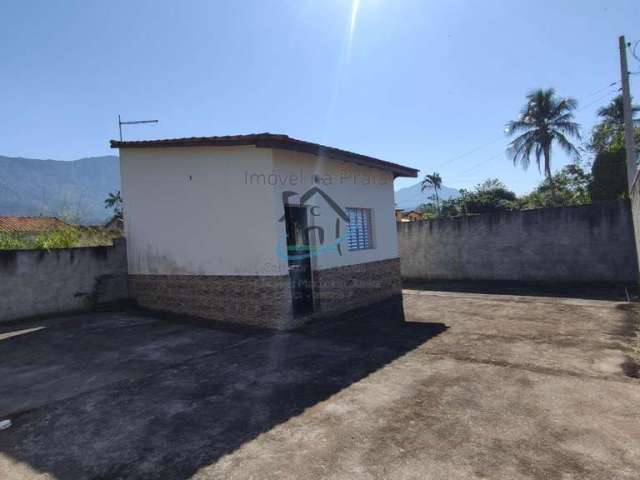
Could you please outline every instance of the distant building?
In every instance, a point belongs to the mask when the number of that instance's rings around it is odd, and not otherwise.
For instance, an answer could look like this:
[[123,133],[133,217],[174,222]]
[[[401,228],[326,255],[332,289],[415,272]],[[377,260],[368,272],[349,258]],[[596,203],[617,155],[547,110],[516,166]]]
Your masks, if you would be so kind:
[[413,211],[406,212],[403,217],[405,221],[418,221],[423,220],[423,214],[415,210],[411,210]]
[[54,217],[38,217],[4,216],[0,216],[0,233],[11,234],[23,236],[34,236],[49,231],[62,229],[70,225]]

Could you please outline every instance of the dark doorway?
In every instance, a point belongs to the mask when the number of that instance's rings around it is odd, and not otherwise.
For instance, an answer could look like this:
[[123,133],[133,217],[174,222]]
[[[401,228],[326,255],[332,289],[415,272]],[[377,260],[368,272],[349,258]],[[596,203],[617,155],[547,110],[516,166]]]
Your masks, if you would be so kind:
[[313,303],[309,238],[307,226],[307,208],[285,205],[285,214],[289,274],[293,304],[293,312],[295,316],[307,315],[313,311]]

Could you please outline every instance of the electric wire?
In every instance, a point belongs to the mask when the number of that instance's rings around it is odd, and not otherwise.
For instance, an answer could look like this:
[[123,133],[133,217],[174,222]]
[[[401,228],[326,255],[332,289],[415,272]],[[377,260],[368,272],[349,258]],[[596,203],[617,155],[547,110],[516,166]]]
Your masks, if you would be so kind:
[[[504,135],[503,135],[490,141],[477,146],[461,154],[451,158],[435,166],[436,170],[440,168],[470,155],[504,139]],[[610,82],[607,86],[597,89],[592,92],[582,96],[580,102],[588,99],[618,84],[620,81]],[[575,111],[579,112],[602,100],[611,94],[616,92],[611,91]],[[496,157],[491,157],[492,159]]]

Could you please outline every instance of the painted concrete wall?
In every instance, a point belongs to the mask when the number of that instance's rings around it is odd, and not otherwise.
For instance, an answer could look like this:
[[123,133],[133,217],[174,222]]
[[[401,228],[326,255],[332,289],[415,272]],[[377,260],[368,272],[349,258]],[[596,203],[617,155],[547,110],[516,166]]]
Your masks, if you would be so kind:
[[[279,180],[283,180],[275,186],[274,207],[283,213],[282,191],[293,191],[302,195],[310,188],[316,186],[328,195],[345,211],[347,207],[372,209],[373,242],[374,248],[360,251],[349,251],[346,245],[342,246],[341,255],[334,249],[327,249],[312,259],[314,269],[318,270],[398,258],[398,248],[394,212],[393,174],[387,171],[334,160],[304,153],[281,150],[274,150],[274,170]],[[306,202],[310,225],[321,227],[325,234],[324,245],[336,241],[336,219],[339,218],[329,204],[321,195],[316,194]],[[340,220],[339,235],[346,235],[346,224]],[[280,242],[284,240],[285,231],[284,225],[280,224]],[[321,244],[317,235],[311,235],[311,242],[317,245]],[[294,204],[300,201],[300,195],[290,197],[290,203]]]
[[640,175],[637,175],[631,189],[630,198],[631,208],[633,220],[634,236],[637,258],[639,259],[639,263],[638,267],[640,270],[640,180]]
[[[122,149],[120,153],[129,269],[129,274],[200,275],[287,275],[285,223],[280,221],[284,213],[282,191],[289,190],[302,194],[316,184],[342,207],[359,207],[373,209],[374,241],[375,249],[350,253],[344,246],[342,256],[333,251],[324,253],[313,260],[315,270],[397,258],[398,252],[394,215],[393,174],[384,171],[301,153],[249,147],[210,147]],[[326,241],[335,239],[335,214],[321,196],[317,195],[307,203],[319,206],[319,216],[310,216],[312,224],[324,228]],[[299,196],[293,196],[290,203],[299,202]],[[346,233],[346,226],[342,221],[341,234]]]
[[423,281],[452,280],[478,280],[556,283],[573,282],[633,283],[637,281],[637,261],[629,201],[617,201],[584,206],[489,214],[473,217],[397,224],[401,258],[402,278]]
[[272,150],[251,147],[183,148],[121,149],[120,153],[126,236],[128,245],[129,274],[219,275],[236,275],[277,274],[272,266],[277,264],[276,250],[277,226],[274,221],[273,192],[250,184],[245,179],[246,172],[272,170]]
[[97,304],[127,299],[126,268],[126,249],[124,241],[117,241],[113,247],[98,247],[50,250],[0,251],[0,322],[38,315],[85,310]]

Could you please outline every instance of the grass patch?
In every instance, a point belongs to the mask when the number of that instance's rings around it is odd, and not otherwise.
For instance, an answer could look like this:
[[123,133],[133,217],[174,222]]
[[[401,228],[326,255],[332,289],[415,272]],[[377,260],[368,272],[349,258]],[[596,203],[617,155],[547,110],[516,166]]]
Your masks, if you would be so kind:
[[31,249],[46,250],[83,247],[102,246],[109,246],[113,244],[113,240],[120,235],[97,227],[87,227],[71,225],[61,229],[47,231],[36,235],[28,235],[12,233],[0,232],[0,250],[27,250]]

